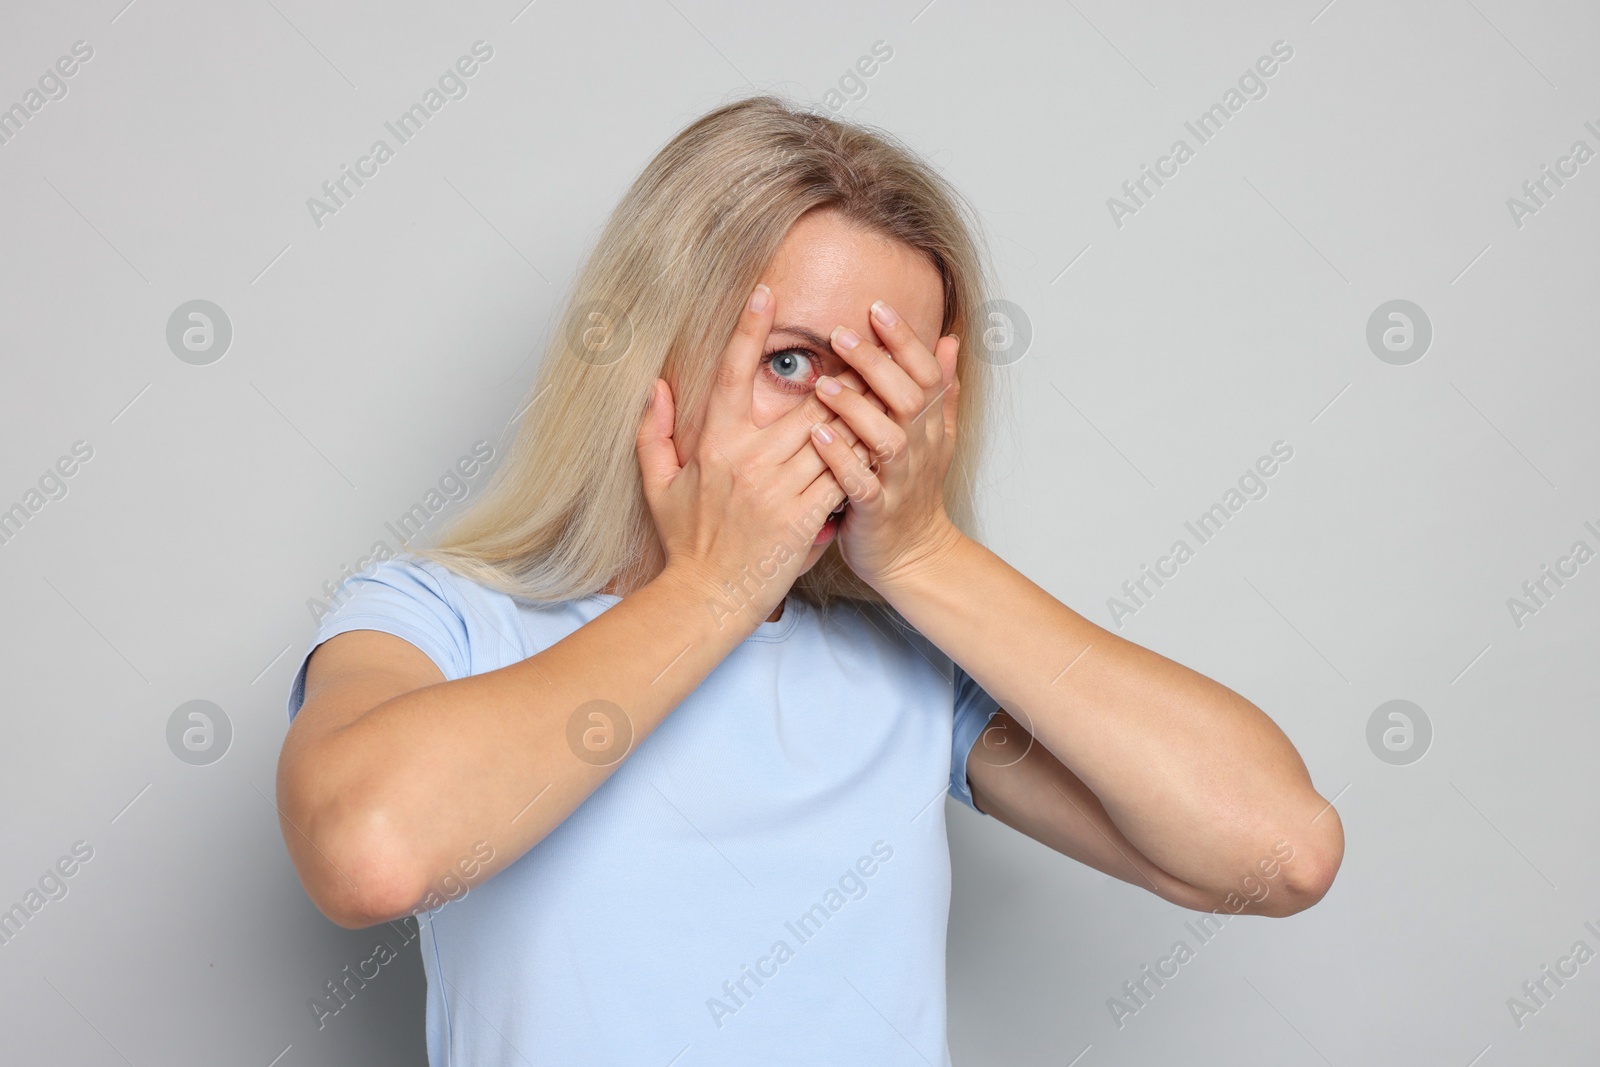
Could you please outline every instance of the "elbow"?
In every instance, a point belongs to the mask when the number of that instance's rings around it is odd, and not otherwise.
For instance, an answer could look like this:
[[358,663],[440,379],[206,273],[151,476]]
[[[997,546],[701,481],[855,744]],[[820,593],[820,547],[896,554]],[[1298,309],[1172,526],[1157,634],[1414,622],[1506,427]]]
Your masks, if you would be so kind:
[[1283,917],[1301,912],[1320,902],[1330,890],[1343,861],[1344,841],[1342,826],[1336,811],[1330,807],[1317,819],[1319,836],[1297,851],[1293,861],[1284,865],[1282,869],[1285,879],[1280,907],[1272,912],[1274,916]]
[[407,838],[381,810],[369,806],[353,808],[342,803],[307,805],[303,799],[280,789],[280,824],[296,873],[310,900],[326,918],[345,929],[362,929],[411,914],[424,891],[410,859]]
[[1311,869],[1311,873],[1299,872],[1287,878],[1284,886],[1271,902],[1265,904],[1260,913],[1269,917],[1282,918],[1297,914],[1311,908],[1323,898],[1331,887],[1334,871],[1320,866]]
[[349,826],[329,835],[328,853],[317,878],[314,892],[310,883],[306,887],[318,909],[335,924],[347,929],[363,929],[409,915],[424,893],[419,880],[415,877],[404,838],[378,813],[365,813]]
[[1161,896],[1190,910],[1236,915],[1245,913],[1278,919],[1303,912],[1320,901],[1329,891],[1343,859],[1343,831],[1336,812],[1330,808],[1313,823],[1314,835],[1304,835],[1291,841],[1287,834],[1278,835],[1270,852],[1249,868],[1244,876],[1224,885],[1205,888],[1179,883]]

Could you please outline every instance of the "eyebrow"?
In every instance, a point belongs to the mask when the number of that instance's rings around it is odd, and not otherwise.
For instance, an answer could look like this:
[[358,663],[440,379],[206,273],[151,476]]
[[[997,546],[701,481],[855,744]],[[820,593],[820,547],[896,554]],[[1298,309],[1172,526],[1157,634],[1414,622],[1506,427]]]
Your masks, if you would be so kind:
[[770,332],[776,334],[781,333],[799,337],[826,353],[833,354],[831,340],[806,327],[797,325],[775,325]]

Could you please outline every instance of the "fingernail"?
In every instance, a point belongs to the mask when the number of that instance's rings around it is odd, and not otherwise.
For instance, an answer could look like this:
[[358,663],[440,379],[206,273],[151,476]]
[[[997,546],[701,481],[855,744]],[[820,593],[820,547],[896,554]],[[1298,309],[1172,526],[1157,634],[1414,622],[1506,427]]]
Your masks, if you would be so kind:
[[854,349],[860,342],[860,337],[851,330],[845,327],[840,326],[835,328],[831,335],[831,340],[840,348],[846,350]]
[[833,396],[838,394],[842,391],[842,387],[838,380],[831,376],[824,375],[819,378],[816,387],[821,392],[827,395]]
[[812,434],[819,443],[828,444],[833,441],[833,435],[824,424],[819,423],[812,426]]
[[871,306],[871,312],[878,322],[887,327],[891,327],[897,324],[898,318],[894,311],[883,300],[877,300]]
[[770,289],[764,284],[758,284],[753,291],[748,303],[748,310],[754,313],[759,313],[765,310],[770,298]]

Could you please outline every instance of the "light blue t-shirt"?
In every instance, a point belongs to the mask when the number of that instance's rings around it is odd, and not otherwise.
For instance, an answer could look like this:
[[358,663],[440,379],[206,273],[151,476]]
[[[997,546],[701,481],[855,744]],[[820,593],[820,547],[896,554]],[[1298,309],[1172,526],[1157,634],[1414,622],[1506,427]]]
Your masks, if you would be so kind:
[[[943,795],[973,805],[965,773],[968,754],[998,705],[928,639],[893,627],[887,614],[849,602],[821,610],[790,596],[778,621],[762,623],[546,838],[494,877],[418,916],[428,989],[426,1028],[430,1067],[706,1067],[710,1065],[947,1065],[945,937],[951,888]],[[338,633],[365,628],[392,633],[420,648],[450,681],[507,666],[545,649],[620,601],[607,593],[543,607],[489,589],[430,561],[403,555],[346,580],[301,658],[287,705],[291,721],[303,701],[305,659],[319,643]],[[544,783],[529,781],[531,801]]]

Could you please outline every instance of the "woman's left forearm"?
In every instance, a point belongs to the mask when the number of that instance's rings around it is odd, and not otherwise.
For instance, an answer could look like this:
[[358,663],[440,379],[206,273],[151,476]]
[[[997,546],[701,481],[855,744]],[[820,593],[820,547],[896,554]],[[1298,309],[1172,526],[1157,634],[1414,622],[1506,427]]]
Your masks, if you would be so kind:
[[950,527],[919,562],[875,583],[879,591],[915,627],[957,663],[1095,793],[1120,831],[1150,860],[1178,879],[1222,898],[1273,856],[1276,843],[1285,842],[1295,850],[1295,861],[1283,867],[1290,885],[1306,896],[1321,896],[1342,858],[1342,833],[1337,814],[1315,790],[1300,755],[1277,725],[1254,704],[1217,682],[1099,627],[1061,603],[988,549]]

